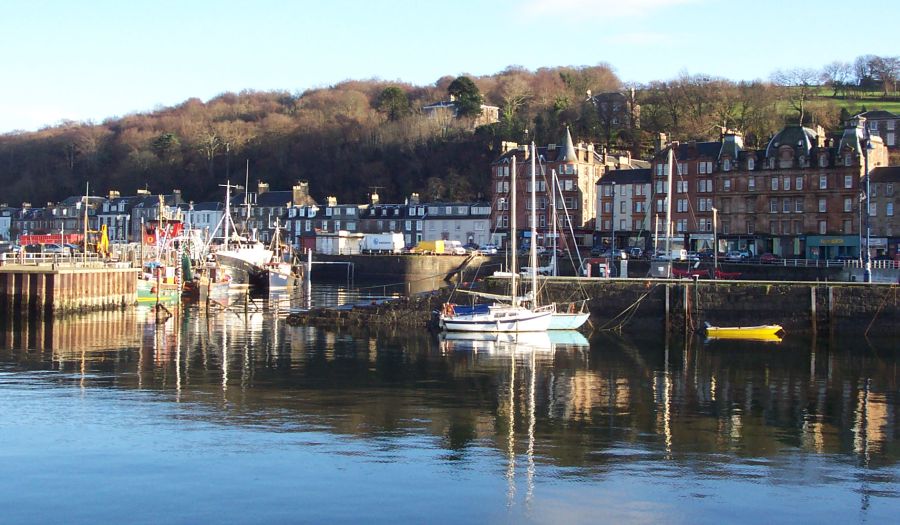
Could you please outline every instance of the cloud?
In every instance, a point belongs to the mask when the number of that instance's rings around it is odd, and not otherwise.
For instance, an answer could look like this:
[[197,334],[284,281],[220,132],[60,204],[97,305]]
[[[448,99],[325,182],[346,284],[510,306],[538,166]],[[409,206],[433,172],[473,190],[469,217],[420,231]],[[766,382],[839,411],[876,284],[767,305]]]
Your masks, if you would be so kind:
[[523,13],[532,16],[541,16],[564,12],[577,13],[592,13],[598,17],[611,18],[638,17],[652,14],[658,10],[686,4],[699,2],[704,0],[526,0],[523,7]]

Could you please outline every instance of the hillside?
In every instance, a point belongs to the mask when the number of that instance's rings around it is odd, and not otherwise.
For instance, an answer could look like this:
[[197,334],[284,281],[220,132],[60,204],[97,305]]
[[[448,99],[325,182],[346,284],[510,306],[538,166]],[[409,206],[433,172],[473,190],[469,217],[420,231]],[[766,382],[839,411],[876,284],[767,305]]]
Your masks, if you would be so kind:
[[[569,125],[575,138],[644,155],[661,130],[680,140],[716,138],[723,127],[744,131],[749,146],[762,143],[786,122],[798,119],[791,101],[797,89],[766,82],[735,82],[703,76],[689,76],[626,88],[608,65],[546,68],[531,72],[514,66],[494,75],[472,78],[475,92],[456,94],[499,107],[500,122],[475,128],[473,118],[425,114],[423,106],[449,98],[448,92],[468,84],[447,76],[426,87],[372,80],[347,82],[301,93],[261,92],[226,93],[205,102],[194,99],[155,112],[130,115],[96,124],[67,122],[35,132],[0,135],[0,200],[16,206],[25,199],[38,205],[83,192],[88,181],[94,194],[115,190],[128,195],[143,187],[155,193],[181,189],[187,198],[197,201],[222,198],[219,185],[227,179],[242,182],[248,164],[251,185],[262,179],[273,189],[288,189],[296,180],[308,180],[315,199],[334,194],[342,202],[364,200],[372,187],[379,187],[383,199],[397,201],[417,191],[426,199],[472,199],[488,193],[489,165],[501,140],[556,142]],[[831,96],[821,88],[808,103],[803,121],[833,128],[839,124],[841,108],[894,109],[892,97],[873,99]],[[611,126],[586,93],[627,92],[634,88],[634,101],[640,104],[640,129]]]

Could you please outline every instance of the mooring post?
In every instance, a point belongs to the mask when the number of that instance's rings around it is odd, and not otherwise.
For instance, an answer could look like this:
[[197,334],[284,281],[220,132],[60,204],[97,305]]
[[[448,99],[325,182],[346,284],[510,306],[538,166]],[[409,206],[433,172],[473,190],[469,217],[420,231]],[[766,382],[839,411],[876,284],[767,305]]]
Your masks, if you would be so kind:
[[833,320],[834,314],[834,293],[833,286],[827,286],[828,316],[828,321],[830,327],[834,324]]

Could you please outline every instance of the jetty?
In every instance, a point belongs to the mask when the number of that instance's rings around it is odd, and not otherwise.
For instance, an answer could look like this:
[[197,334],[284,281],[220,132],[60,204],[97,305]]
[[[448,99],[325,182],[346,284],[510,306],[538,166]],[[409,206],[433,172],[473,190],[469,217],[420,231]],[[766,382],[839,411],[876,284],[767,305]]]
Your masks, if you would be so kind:
[[46,316],[123,308],[137,303],[137,280],[140,270],[125,263],[107,264],[96,260],[55,262],[48,260],[4,261],[0,268],[0,316],[7,317],[11,315]]

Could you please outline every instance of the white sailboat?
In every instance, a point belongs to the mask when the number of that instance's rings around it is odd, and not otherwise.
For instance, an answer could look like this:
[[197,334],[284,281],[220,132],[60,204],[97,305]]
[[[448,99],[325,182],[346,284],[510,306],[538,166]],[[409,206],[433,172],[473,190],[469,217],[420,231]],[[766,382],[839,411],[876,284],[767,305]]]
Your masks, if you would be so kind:
[[[516,231],[516,175],[515,156],[511,171],[511,249],[512,263],[510,304],[477,305],[472,307],[465,307],[447,303],[440,314],[440,325],[448,332],[543,332],[548,330],[554,309],[553,304],[542,307],[527,307],[522,305],[517,294],[516,275],[517,260]],[[531,241],[530,245],[532,293],[537,291],[535,229],[536,219],[535,164],[536,148],[532,142],[531,169],[532,190],[531,221]],[[535,297],[532,296],[531,304],[535,305]]]

